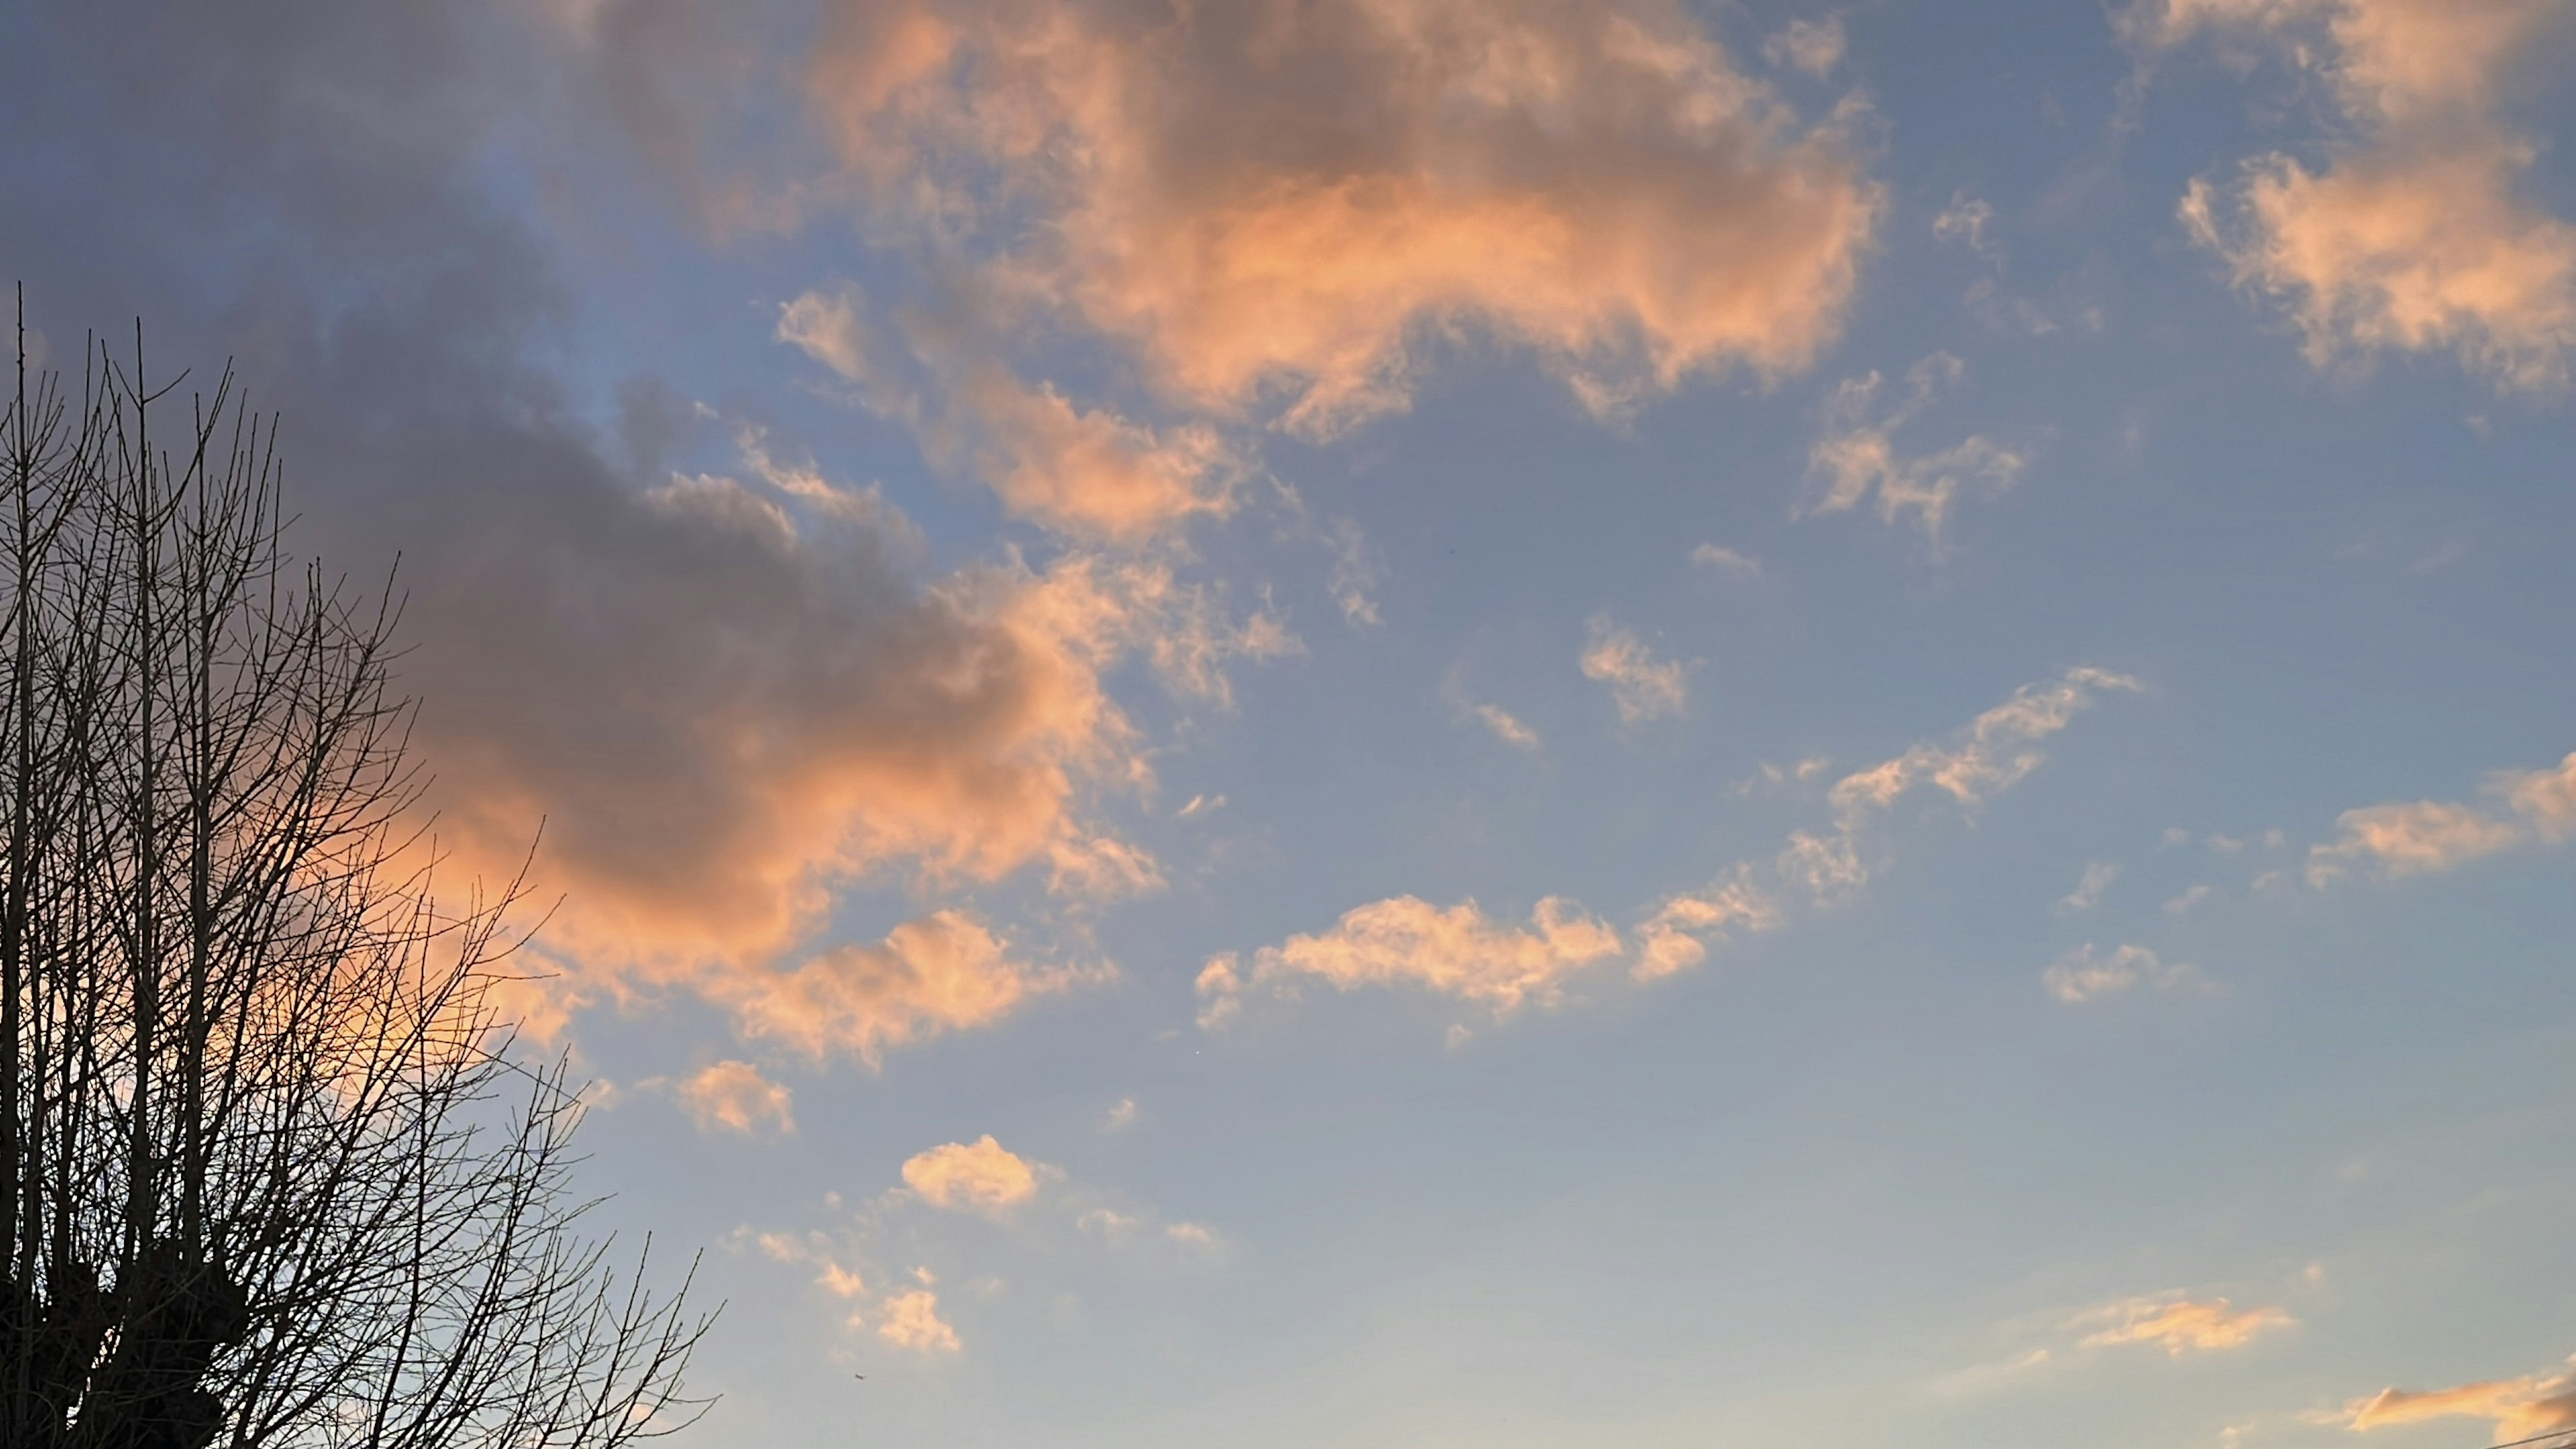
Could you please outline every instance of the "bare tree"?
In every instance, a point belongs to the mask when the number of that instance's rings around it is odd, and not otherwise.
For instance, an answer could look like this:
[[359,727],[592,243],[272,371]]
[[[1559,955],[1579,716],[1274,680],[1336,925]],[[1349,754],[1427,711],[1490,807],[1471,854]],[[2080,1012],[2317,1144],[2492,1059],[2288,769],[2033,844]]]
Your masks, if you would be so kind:
[[286,551],[273,422],[241,407],[230,370],[205,394],[148,388],[139,328],[130,360],[92,343],[73,381],[30,369],[22,320],[17,385],[0,428],[0,1193],[0,1443],[15,1449],[209,1449],[209,1445],[467,1449],[606,1449],[693,1418],[680,1374],[705,1322],[609,1262],[605,1243],[580,1237],[567,1147],[581,1110],[560,1061],[526,1061],[501,1007],[520,885],[441,901],[434,843],[414,823],[423,776],[405,751],[411,708],[388,679],[397,611],[390,591],[358,591]]

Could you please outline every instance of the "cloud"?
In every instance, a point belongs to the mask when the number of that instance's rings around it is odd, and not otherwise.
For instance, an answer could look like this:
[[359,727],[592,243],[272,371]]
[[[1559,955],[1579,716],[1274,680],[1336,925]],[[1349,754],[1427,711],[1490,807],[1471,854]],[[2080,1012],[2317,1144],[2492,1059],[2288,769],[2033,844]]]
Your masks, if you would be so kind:
[[1689,556],[1691,564],[1751,578],[1759,578],[1765,572],[1761,561],[1731,548],[1704,541],[1693,548]]
[[2416,1423],[2444,1417],[2483,1418],[2494,1423],[2493,1439],[2505,1442],[2576,1428],[2576,1374],[2562,1373],[2471,1383],[2441,1390],[2419,1391],[2390,1388],[2347,1405],[2339,1417],[2345,1426],[2357,1432]]
[[[1337,987],[1412,985],[1507,1012],[1530,1000],[1552,1006],[1571,976],[1624,955],[1620,935],[1570,900],[1553,896],[1540,901],[1528,930],[1492,921],[1472,899],[1444,910],[1405,895],[1353,909],[1331,930],[1256,951],[1249,964],[1232,952],[1210,958],[1196,980],[1200,1028],[1213,1030],[1237,1019],[1255,988],[1290,996],[1301,979],[1318,978]],[[1846,777],[1828,796],[1836,824],[1830,833],[1795,832],[1768,866],[1772,877],[1825,905],[1846,898],[1870,878],[1858,842],[1868,820],[1918,784],[1932,783],[1969,808],[2026,777],[2044,758],[2036,743],[2060,731],[2101,692],[2140,689],[2136,680],[2096,668],[2076,668],[2054,682],[2025,686],[1942,743],[1919,743],[1893,760]],[[1743,861],[1698,890],[1673,894],[1643,914],[1628,959],[1633,979],[1652,982],[1704,962],[1710,941],[1782,927],[1787,913],[1756,863]],[[1803,780],[1825,769],[1823,760],[1809,760],[1794,772]]]
[[937,1293],[928,1288],[919,1288],[889,1297],[880,1306],[878,1336],[893,1345],[923,1354],[954,1354],[961,1351],[961,1342],[952,1325],[939,1318]]
[[2302,327],[2310,361],[2324,367],[2349,352],[2446,350],[2507,386],[2534,391],[2565,385],[2569,347],[2576,344],[2576,228],[2517,199],[2514,186],[2533,158],[2528,145],[2489,134],[2349,158],[2320,174],[2283,155],[2250,161],[2232,199],[2203,180],[2192,183],[2180,216],[2196,240],[2225,259],[2236,284],[2279,301]]
[[2237,1310],[2223,1297],[2204,1302],[2173,1298],[2130,1299],[2087,1316],[2095,1320],[2111,1320],[2113,1325],[2084,1337],[2082,1346],[2093,1347],[2145,1344],[2162,1345],[2170,1355],[2241,1347],[2266,1331],[2295,1325],[2296,1320],[2279,1307],[2261,1307]]
[[2322,74],[2356,139],[2337,148],[2321,171],[2279,153],[2254,157],[2231,187],[2195,180],[2181,203],[2180,216],[2194,238],[2226,261],[2237,284],[2283,305],[2304,330],[2308,357],[2319,365],[2384,350],[2447,351],[2504,386],[2529,390],[2564,386],[2576,333],[2576,229],[2517,194],[2537,152],[2496,115],[2500,89],[2510,70],[2571,12],[2560,0],[2170,0],[2131,11],[2127,29],[2150,48],[2171,47],[2206,29],[2276,37]]
[[1905,397],[1882,409],[1878,400],[1884,380],[1876,371],[1843,381],[1825,401],[1823,431],[1809,452],[1809,472],[1823,481],[1823,490],[1808,511],[1822,513],[1850,511],[1874,495],[1877,516],[1890,525],[1910,511],[1928,539],[1938,546],[1954,503],[1964,494],[1996,496],[2016,484],[2026,462],[2022,453],[1977,434],[1936,453],[1908,457],[1897,449],[1893,435],[1964,375],[1965,364],[1947,353],[1935,353],[1908,370]]
[[901,924],[879,943],[844,945],[816,952],[792,968],[751,967],[713,975],[702,982],[703,991],[732,1009],[739,1030],[748,1037],[777,1041],[817,1059],[843,1051],[874,1067],[887,1049],[951,1032],[992,1025],[1029,998],[1105,979],[1106,969],[1043,969],[1012,959],[1006,942],[976,920],[951,909]]
[[928,1149],[905,1161],[900,1172],[907,1187],[925,1201],[939,1207],[997,1216],[1037,1195],[1040,1177],[1053,1174],[1053,1169],[1030,1163],[1001,1146],[989,1133],[970,1144],[951,1143]]
[[2308,871],[2311,884],[2322,885],[2342,874],[2347,864],[2369,863],[2388,877],[2451,870],[2460,864],[2511,848],[2524,839],[2518,826],[2467,805],[2451,802],[2422,801],[2379,805],[2346,811],[2338,818],[2339,838],[2311,849]]
[[805,77],[815,114],[875,207],[981,256],[986,277],[1131,350],[1159,395],[1192,409],[1233,414],[1260,404],[1291,429],[1322,436],[1407,403],[1425,336],[1464,323],[1537,352],[1603,409],[1731,363],[1776,375],[1805,365],[1838,327],[1882,203],[1838,130],[1802,125],[1677,3],[1641,0],[1557,10],[1490,0],[1349,0],[1287,9],[1146,11],[1103,3],[1036,5],[1014,0],[843,1],[829,7]]
[[1472,899],[1444,909],[1407,895],[1347,911],[1333,929],[1320,934],[1294,936],[1279,946],[1260,948],[1247,966],[1231,954],[1213,958],[1198,978],[1202,1026],[1216,1026],[1238,1014],[1243,994],[1258,987],[1287,988],[1302,980],[1317,980],[1344,991],[1366,986],[1410,986],[1508,1013],[1526,1003],[1553,1004],[1569,976],[1618,956],[1622,948],[1618,934],[1573,903],[1552,896],[1537,903],[1527,929],[1493,921]]
[[1700,891],[1678,894],[1665,900],[1639,929],[1637,959],[1631,973],[1639,980],[1655,980],[1696,966],[1706,959],[1708,941],[1737,931],[1756,932],[1777,929],[1784,919],[1774,898],[1753,883],[1751,867],[1743,865]]
[[2576,833],[2576,753],[2552,768],[2494,773],[2481,790],[2491,805],[2426,800],[2380,804],[2347,811],[2338,817],[2338,837],[2310,849],[2307,877],[2312,886],[2324,887],[2356,867],[2369,867],[2385,878],[2448,871],[2468,862],[2536,842],[2556,844]]
[[753,1065],[733,1059],[714,1063],[679,1082],[678,1097],[701,1129],[723,1128],[746,1135],[756,1135],[765,1127],[780,1134],[793,1133],[792,1094],[788,1087],[768,1081]]
[[1828,795],[1839,821],[1848,822],[1887,808],[1911,791],[1926,784],[1947,794],[1960,805],[1973,810],[1988,797],[2023,780],[2046,759],[2038,744],[2064,729],[2076,714],[2092,706],[2101,692],[2137,692],[2143,687],[2135,678],[2096,668],[2080,667],[2049,683],[2022,686],[2008,701],[1987,710],[1944,743],[1920,742],[1892,760],[1842,778]]
[[1127,1097],[1120,1100],[1104,1112],[1098,1122],[1098,1130],[1103,1133],[1120,1133],[1132,1128],[1138,1117],[1138,1104],[1135,1098]]
[[1819,78],[1826,76],[1842,61],[1846,47],[1845,29],[1840,16],[1829,16],[1821,20],[1796,19],[1764,40],[1762,50],[1765,60],[1775,66],[1793,68]]
[[[492,194],[489,141],[545,93],[557,43],[483,7],[397,4],[316,12],[261,6],[219,20],[191,14],[137,33],[106,10],[48,19],[42,69],[16,47],[0,63],[0,107],[76,127],[89,148],[76,208],[42,169],[6,168],[12,215],[58,217],[12,245],[39,305],[86,317],[147,316],[156,353],[198,362],[236,352],[257,404],[285,416],[297,544],[366,579],[401,554],[409,643],[397,683],[424,700],[415,735],[455,878],[509,876],[544,823],[534,892],[568,897],[541,941],[565,1000],[689,990],[725,1000],[757,999],[772,974],[824,946],[832,898],[857,883],[902,883],[929,895],[1030,870],[1070,897],[1151,887],[1153,862],[1096,818],[1106,798],[1147,784],[1146,744],[1108,693],[1103,674],[1144,657],[1183,693],[1260,644],[1164,567],[1067,552],[1034,569],[1010,556],[930,571],[917,532],[871,490],[834,481],[752,426],[733,424],[733,455],[701,468],[702,409],[648,376],[623,379],[612,416],[590,417],[555,367],[576,307],[561,278],[584,263],[577,224],[543,232]],[[85,77],[143,64],[166,83],[109,103]],[[222,186],[97,186],[169,167]]]
[[[874,334],[857,289],[847,286],[804,293],[781,307],[775,335],[853,383],[869,407],[912,424],[933,462],[980,476],[1011,512],[1080,539],[1137,543],[1195,516],[1228,513],[1241,467],[1211,428],[1186,425],[1159,431],[1103,409],[1078,407],[1045,383],[1031,385],[946,330],[915,322],[898,341]],[[904,379],[907,363],[925,366],[932,378],[917,384]]]
[[2197,979],[2196,967],[2184,962],[2164,963],[2155,952],[2143,946],[2124,944],[2105,952],[2089,943],[2065,954],[2046,968],[2041,979],[2051,995],[2063,1003],[2074,1004],[2128,991],[2143,983],[2159,989],[2171,989]]
[[2060,909],[2067,912],[2088,912],[2099,904],[2108,888],[2121,874],[2122,868],[2118,863],[2096,861],[2086,865],[2075,888],[2059,902]]
[[1963,243],[1978,255],[1991,257],[1995,251],[1986,231],[1994,222],[1994,207],[1987,201],[1957,191],[1948,206],[1933,219],[1932,232],[1937,240]]
[[2576,752],[2572,752],[2555,767],[2523,772],[2506,772],[2488,781],[2489,792],[2502,796],[2509,808],[2526,822],[2540,839],[2555,844],[2576,835]]
[[1609,687],[1623,722],[1631,724],[1682,713],[1687,705],[1687,664],[1657,658],[1633,633],[1614,624],[1606,615],[1596,615],[1590,621],[1588,642],[1578,661],[1583,675]]
[[1518,749],[1533,751],[1540,749],[1543,743],[1536,731],[1500,707],[1492,704],[1475,704],[1472,715],[1500,740]]

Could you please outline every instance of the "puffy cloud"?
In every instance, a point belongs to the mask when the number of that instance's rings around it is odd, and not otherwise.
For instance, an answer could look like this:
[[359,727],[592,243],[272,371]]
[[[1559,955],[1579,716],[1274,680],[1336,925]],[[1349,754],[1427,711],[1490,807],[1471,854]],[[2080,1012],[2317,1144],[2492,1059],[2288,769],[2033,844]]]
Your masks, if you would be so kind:
[[2444,1417],[2482,1418],[2493,1422],[2495,1440],[2507,1442],[2576,1428],[2576,1374],[2561,1373],[2464,1384],[2447,1389],[2418,1391],[2390,1388],[2347,1405],[2340,1418],[2347,1428],[2360,1431],[2411,1424]]
[[924,1354],[960,1353],[962,1344],[953,1326],[939,1317],[937,1293],[926,1287],[895,1294],[881,1303],[877,1336],[896,1346]]
[[2240,1347],[2267,1330],[2294,1325],[2295,1319],[2278,1307],[2260,1307],[2237,1310],[2223,1297],[2204,1302],[2165,1298],[2134,1299],[2108,1307],[2092,1317],[2111,1320],[2111,1325],[2082,1339],[2083,1346],[2092,1347],[2158,1343],[2175,1357],[2190,1352]]
[[[1101,798],[1145,781],[1143,747],[1101,680],[1124,659],[1225,658],[1234,641],[1167,573],[1070,554],[1039,571],[1009,559],[933,575],[912,529],[872,491],[838,485],[749,429],[721,469],[681,472],[671,462],[706,426],[686,399],[630,378],[612,419],[583,417],[549,368],[573,310],[554,242],[491,198],[487,143],[561,58],[485,8],[396,3],[359,10],[257,6],[221,21],[180,15],[140,33],[105,10],[49,19],[42,74],[8,53],[0,99],[13,117],[46,115],[89,138],[92,179],[170,167],[234,180],[222,188],[83,187],[87,208],[57,205],[59,182],[26,167],[7,171],[13,213],[60,217],[12,255],[37,296],[76,315],[150,317],[155,351],[199,360],[235,351],[259,401],[286,416],[299,544],[366,578],[400,551],[409,641],[397,680],[424,700],[416,734],[453,875],[509,876],[544,822],[533,890],[567,897],[543,939],[568,994],[675,988],[753,1000],[778,966],[821,941],[832,895],[854,881],[902,878],[929,891],[1039,869],[1069,895],[1150,885],[1153,863],[1094,819]],[[98,113],[82,75],[140,63],[168,82]]]
[[904,1184],[924,1200],[939,1207],[998,1215],[1037,1195],[1040,1176],[1052,1170],[1033,1165],[1001,1146],[989,1133],[971,1144],[947,1143],[915,1155],[901,1166]]
[[1804,127],[1672,0],[1565,8],[1498,0],[1342,0],[1296,7],[1142,9],[1105,3],[1039,4],[1031,0],[843,1],[830,7],[807,74],[809,97],[848,166],[889,211],[983,257],[992,280],[1130,346],[1164,397],[1221,413],[1274,402],[1288,426],[1321,435],[1407,402],[1421,336],[1463,321],[1539,351],[1604,409],[1729,362],[1775,374],[1804,365],[1838,326],[1881,202],[1836,130]]
[[1527,929],[1495,922],[1471,899],[1444,910],[1409,895],[1366,905],[1348,911],[1330,932],[1298,936],[1255,953],[1247,971],[1234,956],[1214,957],[1198,979],[1202,1026],[1219,1025],[1237,1012],[1242,993],[1259,986],[1286,987],[1301,979],[1318,979],[1344,991],[1366,986],[1408,985],[1508,1012],[1529,1001],[1553,1003],[1570,975],[1619,955],[1620,936],[1573,903],[1552,896],[1538,902]]
[[2562,386],[2576,337],[2576,228],[2521,199],[2516,190],[2536,151],[2503,124],[2495,110],[2502,80],[2545,31],[2572,13],[2565,0],[2168,0],[2131,12],[2129,29],[2152,46],[2169,46],[2209,28],[2318,39],[2293,51],[2322,70],[2359,138],[2319,172],[2280,154],[2254,158],[2229,192],[2195,181],[2181,205],[2182,219],[2198,240],[2226,260],[2238,284],[2274,297],[2301,324],[2313,362],[2385,349],[2447,350],[2508,387]]
[[2498,772],[2487,777],[2481,792],[2492,805],[2445,801],[2394,802],[2345,811],[2338,819],[2338,838],[2310,849],[2308,872],[2310,884],[2323,887],[2356,866],[2370,866],[2386,877],[2438,872],[2533,842],[2559,843],[2576,834],[2576,753],[2552,768]]
[[677,1089],[679,1098],[702,1129],[722,1128],[753,1136],[766,1127],[782,1134],[794,1131],[791,1089],[766,1079],[754,1065],[736,1060],[719,1061],[682,1080]]
[[2060,957],[2045,969],[2042,980],[2051,995],[2063,1003],[2074,1004],[2130,990],[2143,983],[2164,990],[2195,979],[2196,969],[2186,962],[2165,963],[2152,949],[2128,943],[2105,952],[2088,943]]
[[882,535],[828,519],[801,530],[748,483],[700,478],[643,498],[558,508],[543,480],[529,479],[466,558],[449,558],[436,529],[425,529],[419,615],[434,622],[411,671],[431,700],[420,734],[441,770],[438,804],[476,860],[507,862],[544,819],[546,880],[573,892],[555,937],[582,955],[692,964],[760,958],[790,947],[811,930],[831,886],[882,864],[911,861],[936,874],[994,880],[1088,832],[1075,818],[1082,790],[1136,778],[1132,728],[1101,685],[1101,671],[1124,649],[1142,644],[1155,604],[1077,556],[1040,575],[1015,566],[972,571],[925,590],[908,587],[883,559]]
[[2506,773],[2489,781],[2490,792],[2502,795],[2511,810],[2524,819],[2541,839],[2556,843],[2576,834],[2576,752],[2571,752],[2553,769]]
[[2348,864],[2369,863],[2389,877],[2449,870],[2465,862],[2500,852],[2520,843],[2523,833],[2511,822],[2499,819],[2471,806],[2452,802],[2421,801],[2378,805],[2346,811],[2338,818],[2339,838],[2311,849],[2308,873],[2311,884],[2322,885],[2342,874]]
[[1588,642],[1578,661],[1582,674],[1609,687],[1623,722],[1634,723],[1682,713],[1687,705],[1687,664],[1659,658],[1630,631],[1618,626],[1605,616],[1596,616],[1590,621]]
[[2566,382],[2568,349],[2576,343],[2576,228],[2517,199],[2513,185],[2532,160],[2528,146],[2496,135],[2478,135],[2402,151],[2366,152],[2316,174],[2288,156],[2267,156],[2250,163],[2229,215],[2207,181],[2195,181],[2182,206],[2182,217],[2196,238],[2226,260],[2237,283],[2281,300],[2302,327],[2310,360],[2325,366],[2347,351],[2447,350],[2511,386],[2535,390]]
[[995,1023],[1028,997],[1102,979],[1106,970],[1042,969],[1011,959],[1007,944],[982,924],[957,911],[939,911],[897,927],[878,944],[844,945],[813,953],[791,968],[744,967],[708,977],[700,988],[732,1009],[744,1035],[781,1042],[814,1057],[845,1051],[874,1067],[887,1047]]
[[2013,487],[2026,463],[2021,453],[1977,434],[1936,453],[1909,457],[1898,450],[1893,435],[1964,374],[1964,363],[1947,353],[1935,353],[1908,370],[1906,396],[1883,410],[1878,403],[1883,379],[1876,371],[1842,382],[1825,402],[1823,430],[1809,453],[1809,472],[1823,481],[1823,493],[1810,505],[1813,512],[1847,512],[1873,496],[1879,519],[1892,524],[1908,511],[1937,546],[1954,503],[1967,491],[1993,496]]

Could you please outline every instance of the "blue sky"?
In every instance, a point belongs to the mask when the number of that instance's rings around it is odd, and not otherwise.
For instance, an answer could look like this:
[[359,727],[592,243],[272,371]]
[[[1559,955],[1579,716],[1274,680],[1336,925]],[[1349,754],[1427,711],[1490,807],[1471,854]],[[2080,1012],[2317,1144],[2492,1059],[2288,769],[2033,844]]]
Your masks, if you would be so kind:
[[0,257],[54,351],[139,313],[165,358],[237,358],[255,399],[280,408],[306,543],[365,573],[405,556],[425,754],[458,855],[497,869],[545,822],[551,980],[524,1008],[599,1083],[587,1132],[604,1224],[709,1249],[702,1280],[731,1304],[697,1375],[725,1398],[693,1443],[1303,1446],[2469,1444],[2576,1426],[2566,1323],[2576,810],[2568,369],[2576,344],[2576,179],[2560,150],[2576,21],[2564,0],[2142,0],[2123,6],[1344,0],[1310,4],[530,2],[253,9],[223,22],[147,5],[0,21]]

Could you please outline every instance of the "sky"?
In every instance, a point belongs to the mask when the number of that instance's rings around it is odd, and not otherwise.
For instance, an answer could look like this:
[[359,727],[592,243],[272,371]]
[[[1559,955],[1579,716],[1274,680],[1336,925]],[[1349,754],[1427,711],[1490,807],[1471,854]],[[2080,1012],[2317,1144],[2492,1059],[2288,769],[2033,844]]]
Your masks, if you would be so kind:
[[2576,1428],[2576,1241],[2576,684],[2571,362],[2576,362],[2576,5],[2564,0],[2116,0],[2104,5],[1743,0],[410,0],[191,7],[107,3],[0,15],[0,275],[22,282],[40,356],[143,319],[156,368],[235,366],[255,405],[279,411],[299,548],[405,588],[421,749],[453,875],[507,873],[540,832],[541,972],[516,1009],[591,1082],[585,1177],[622,1244],[704,1254],[699,1287],[728,1305],[692,1376],[722,1399],[688,1444],[1461,1449],[2039,1445],[2435,1449]]

